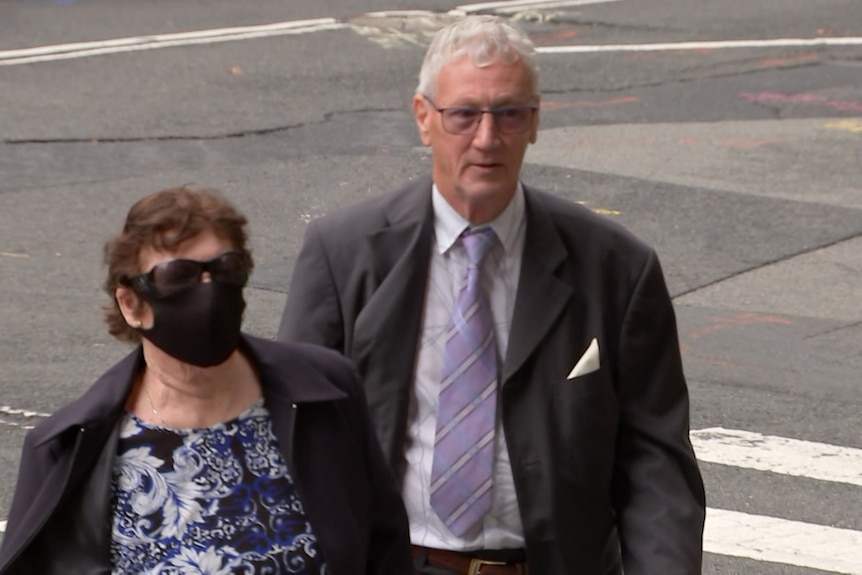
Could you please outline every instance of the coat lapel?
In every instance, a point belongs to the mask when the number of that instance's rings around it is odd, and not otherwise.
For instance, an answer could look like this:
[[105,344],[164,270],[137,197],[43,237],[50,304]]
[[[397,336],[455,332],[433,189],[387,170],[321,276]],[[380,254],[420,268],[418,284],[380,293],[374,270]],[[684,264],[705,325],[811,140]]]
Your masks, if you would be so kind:
[[353,346],[349,353],[367,380],[377,383],[367,387],[367,401],[378,438],[391,465],[397,470],[401,467],[409,397],[418,344],[427,278],[433,229],[430,178],[422,178],[397,195],[387,212],[387,225],[366,237],[365,256],[371,269],[366,280],[372,284],[364,287],[370,295],[355,319]]
[[305,365],[300,355],[286,354],[284,349],[254,336],[242,334],[241,349],[251,357],[251,361],[257,368],[262,384],[265,404],[270,414],[274,433],[284,453],[290,472],[296,474],[294,458],[297,404],[302,404],[331,401],[346,398],[346,393],[319,376],[315,370]]
[[558,278],[558,271],[566,259],[566,251],[553,222],[537,194],[525,187],[526,213],[526,235],[516,302],[512,322],[507,353],[503,367],[503,384],[511,379],[524,363],[534,352],[565,308],[573,293],[572,287]]

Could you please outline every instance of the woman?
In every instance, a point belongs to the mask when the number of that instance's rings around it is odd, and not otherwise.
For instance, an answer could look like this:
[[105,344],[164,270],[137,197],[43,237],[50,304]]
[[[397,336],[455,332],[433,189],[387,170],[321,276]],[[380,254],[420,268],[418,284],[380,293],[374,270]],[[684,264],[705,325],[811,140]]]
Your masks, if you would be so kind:
[[366,415],[364,393],[351,364],[340,356],[317,346],[278,344],[241,333],[243,290],[254,263],[246,245],[245,218],[218,193],[181,188],[161,191],[141,199],[130,210],[122,233],[104,247],[108,274],[104,287],[113,300],[104,310],[111,335],[140,345],[101,377],[81,398],[66,406],[32,430],[25,439],[17,485],[0,554],[0,574],[154,573],[347,575],[354,574],[404,575],[412,571],[407,522],[398,488],[383,459]]

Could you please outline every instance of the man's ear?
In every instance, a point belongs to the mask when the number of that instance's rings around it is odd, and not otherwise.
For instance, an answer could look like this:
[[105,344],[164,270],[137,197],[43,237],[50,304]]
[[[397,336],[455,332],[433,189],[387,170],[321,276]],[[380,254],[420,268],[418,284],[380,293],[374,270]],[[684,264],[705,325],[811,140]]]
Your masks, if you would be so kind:
[[413,110],[419,132],[420,138],[425,146],[431,146],[431,138],[430,133],[432,117],[429,106],[423,96],[415,93],[413,101]]
[[144,323],[147,319],[147,313],[145,304],[135,292],[130,288],[121,286],[116,289],[115,294],[115,298],[119,308],[127,324],[134,328],[144,327]]
[[540,103],[541,99],[541,96],[537,94],[534,98],[534,100],[539,107],[533,114],[533,121],[531,127],[529,143],[534,144],[537,140],[538,132],[540,120],[540,115],[541,107]]

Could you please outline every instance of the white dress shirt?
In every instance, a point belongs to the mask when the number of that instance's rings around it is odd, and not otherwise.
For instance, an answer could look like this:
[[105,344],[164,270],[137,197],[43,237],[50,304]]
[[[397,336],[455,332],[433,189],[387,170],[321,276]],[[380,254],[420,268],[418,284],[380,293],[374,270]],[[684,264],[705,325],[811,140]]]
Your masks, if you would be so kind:
[[[445,334],[460,290],[466,284],[467,254],[458,237],[471,225],[449,205],[435,185],[433,189],[434,233],[413,391],[409,407],[406,451],[407,471],[404,480],[403,494],[409,517],[411,541],[416,545],[440,549],[459,550],[522,548],[525,544],[508,452],[500,419],[496,423],[492,508],[482,523],[462,538],[453,535],[430,507],[430,482],[436,431],[436,419]],[[498,354],[498,372],[502,373],[502,359],[505,358],[515,303],[525,238],[524,196],[521,183],[505,211],[490,223],[499,240],[486,257],[482,267],[482,289],[491,307]]]

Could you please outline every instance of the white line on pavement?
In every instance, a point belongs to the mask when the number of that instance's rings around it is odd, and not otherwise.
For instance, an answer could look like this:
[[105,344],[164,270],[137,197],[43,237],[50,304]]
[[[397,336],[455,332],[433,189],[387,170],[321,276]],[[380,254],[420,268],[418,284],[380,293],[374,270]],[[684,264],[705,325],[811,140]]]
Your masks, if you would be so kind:
[[27,418],[33,418],[37,417],[39,418],[46,417],[51,414],[44,413],[28,410],[16,408],[6,405],[0,405],[0,414],[3,414],[21,416]]
[[[13,408],[7,405],[0,405],[0,415],[11,415],[20,418],[30,419],[47,417],[50,414],[21,409]],[[28,430],[33,428],[33,423],[23,423],[15,421],[9,421],[1,417],[0,418],[0,426],[4,425]]]
[[[158,34],[98,41],[73,43],[0,51],[0,66],[17,65],[171,47],[214,43],[351,28],[351,24],[340,22],[333,18],[289,21],[253,26],[222,28],[170,34]],[[610,52],[643,52],[748,48],[842,46],[862,46],[862,37],[831,37],[827,38],[798,38],[638,44],[543,46],[536,49],[541,54],[572,54]],[[542,9],[612,2],[620,0],[517,0],[513,1],[499,1],[461,5],[450,11],[450,16],[489,11],[500,13],[514,13],[528,9]],[[417,11],[400,11],[407,15],[416,12],[418,17],[425,17],[426,13]],[[368,15],[386,14],[382,12]]]
[[814,479],[862,486],[862,449],[858,449],[761,434],[747,431],[726,429],[715,427],[690,432],[698,460],[709,462]]
[[537,48],[537,52],[544,54],[563,54],[613,52],[641,52],[724,49],[745,48],[796,47],[847,46],[855,46],[862,45],[862,37],[833,37],[829,38],[787,38],[781,39],[690,42],[641,44],[589,45],[545,46]]
[[539,9],[558,8],[590,4],[616,2],[620,0],[516,0],[514,1],[499,1],[471,4],[459,6],[454,9],[449,11],[449,15],[463,15],[480,12],[491,11],[501,14],[512,14],[529,9],[537,10]]
[[332,18],[291,21],[264,25],[213,29],[167,34],[158,34],[109,40],[72,43],[5,51],[0,51],[0,58],[11,58],[82,50],[94,48],[122,46],[134,44],[151,43],[180,40],[217,37],[256,32],[289,30],[336,23]]
[[170,34],[165,34],[46,46],[24,49],[0,51],[0,66],[22,64],[85,57],[104,54],[137,51],[187,45],[196,45],[267,37],[315,32],[347,28],[350,24],[340,23],[330,17],[322,19],[290,21],[257,26],[226,28]]
[[704,536],[704,552],[753,559],[852,575],[862,575],[862,532],[763,516],[711,508],[708,509]]
[[5,532],[7,521],[0,521],[0,533],[1,533]]

